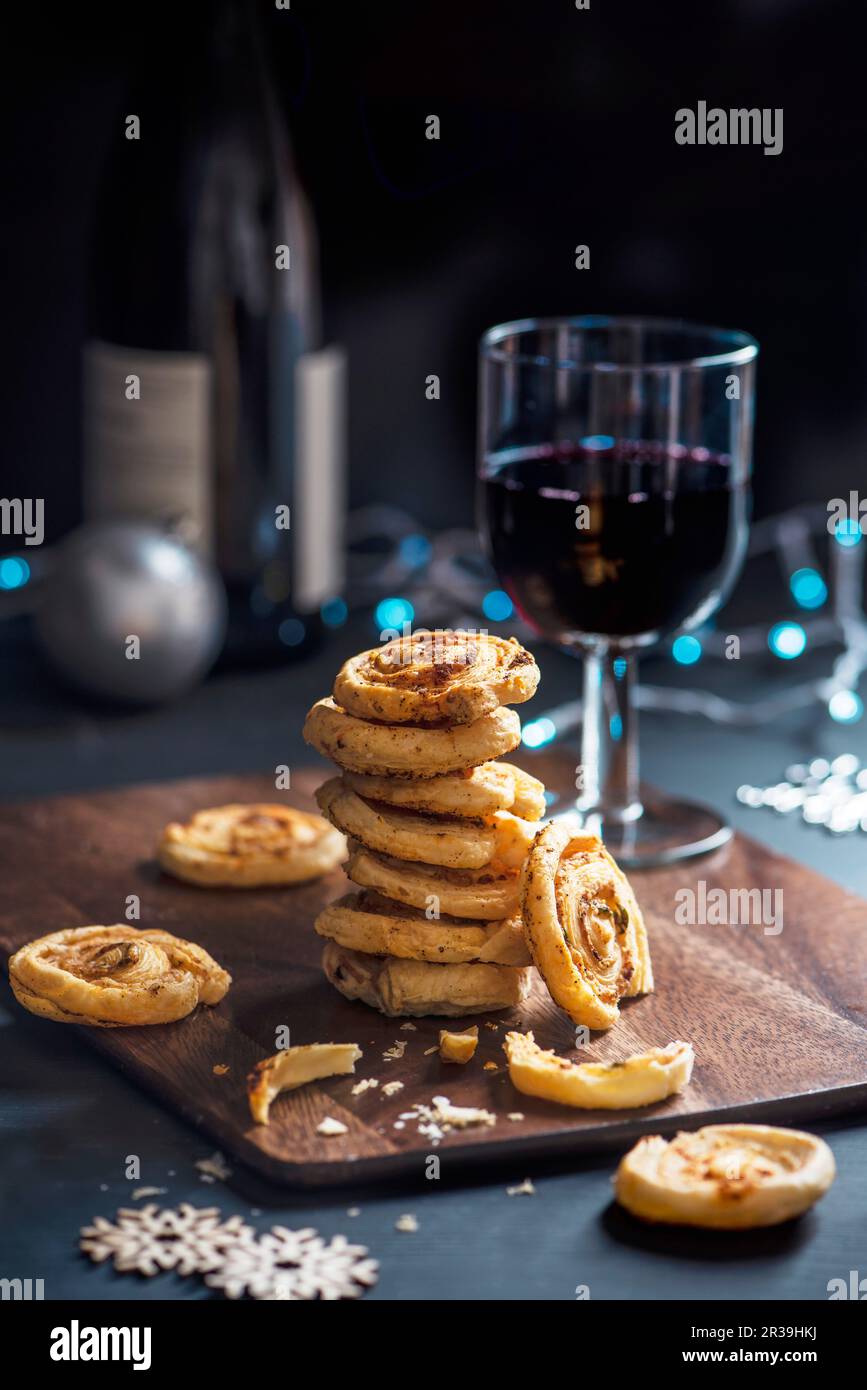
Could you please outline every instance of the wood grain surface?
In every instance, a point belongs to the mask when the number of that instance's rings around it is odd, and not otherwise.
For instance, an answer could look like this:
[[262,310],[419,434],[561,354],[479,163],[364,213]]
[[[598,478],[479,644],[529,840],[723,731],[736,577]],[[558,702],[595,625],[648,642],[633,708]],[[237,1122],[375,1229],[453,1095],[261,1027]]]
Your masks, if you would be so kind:
[[[432,1146],[411,1121],[395,1129],[399,1114],[438,1095],[496,1112],[496,1126],[447,1133],[437,1152],[470,1165],[622,1146],[638,1136],[725,1118],[796,1124],[867,1103],[867,904],[810,871],[742,837],[712,856],[666,869],[630,875],[648,922],[657,992],[623,1005],[620,1023],[576,1054],[574,1028],[537,981],[529,1001],[514,1013],[479,1016],[479,1052],[465,1068],[423,1054],[436,1043],[443,1020],[417,1018],[415,1032],[335,993],[319,970],[322,942],[311,927],[320,906],[348,889],[341,871],[298,889],[202,890],[163,876],[152,851],[164,822],[226,801],[280,800],[311,809],[313,788],[328,775],[322,767],[295,774],[292,792],[275,793],[272,780],[256,777],[186,780],[0,807],[0,944],[4,957],[29,939],[64,927],[123,921],[129,894],[141,898],[141,926],[160,927],[204,945],[234,976],[224,1003],[177,1023],[149,1028],[78,1030],[128,1075],[210,1135],[223,1152],[282,1182],[310,1187],[421,1171]],[[698,1056],[692,1084],[683,1094],[637,1112],[574,1111],[519,1095],[508,1080],[501,1043],[508,1026],[533,1027],[538,1043],[583,1060],[612,1060],[677,1039],[691,1040]],[[267,1128],[251,1122],[244,1079],[255,1062],[275,1051],[275,1030],[287,1026],[293,1043],[353,1040],[365,1053],[353,1076],[324,1081],[277,1099]],[[710,888],[783,890],[784,928],[772,935],[760,926],[687,926],[675,924],[676,893],[703,880]],[[572,771],[569,759],[547,753],[523,761],[550,786],[566,788]],[[328,1115],[348,1125],[346,1136],[321,1138],[314,1129]],[[351,1087],[362,1077],[378,1077],[380,1086],[352,1098]],[[408,1044],[402,1060],[384,1060],[396,1041]],[[391,1079],[404,1082],[396,1096],[384,1097],[381,1086]]]

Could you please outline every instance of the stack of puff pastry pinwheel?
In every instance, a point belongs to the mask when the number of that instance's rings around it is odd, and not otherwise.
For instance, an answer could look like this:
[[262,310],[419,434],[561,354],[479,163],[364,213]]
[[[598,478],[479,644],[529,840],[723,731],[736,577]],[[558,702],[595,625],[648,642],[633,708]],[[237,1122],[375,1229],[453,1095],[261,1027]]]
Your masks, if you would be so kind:
[[528,992],[532,960],[520,916],[521,874],[546,806],[543,784],[514,765],[497,760],[520,743],[520,719],[512,706],[532,697],[540,677],[534,658],[515,641],[478,633],[422,630],[351,658],[342,668],[330,696],[314,704],[305,723],[304,738],[341,770],[316,793],[321,811],[350,840],[347,872],[356,889],[328,906],[315,921],[316,931],[326,939],[322,965],[328,979],[344,996],[361,1000],[388,1015],[463,1015],[508,1008],[521,1002]]

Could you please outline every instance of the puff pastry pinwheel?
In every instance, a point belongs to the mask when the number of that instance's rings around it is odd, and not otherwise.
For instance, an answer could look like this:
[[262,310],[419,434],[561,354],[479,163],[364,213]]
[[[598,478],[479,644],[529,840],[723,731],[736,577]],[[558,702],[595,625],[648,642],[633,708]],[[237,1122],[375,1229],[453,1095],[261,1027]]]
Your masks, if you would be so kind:
[[163,869],[174,876],[197,886],[240,888],[287,885],[308,881],[327,873],[345,858],[346,846],[342,834],[320,816],[279,804],[256,803],[226,805],[197,812],[185,823],[171,822],[164,830],[156,853]]
[[513,1007],[521,1003],[530,988],[530,971],[517,968],[488,964],[433,964],[414,960],[376,957],[341,947],[329,941],[323,952],[322,963],[326,977],[346,998],[359,1000],[389,1016],[458,1016]]
[[530,952],[554,1000],[577,1023],[596,1029],[608,1029],[617,1020],[619,998],[651,992],[653,981],[648,943],[643,917],[628,882],[598,838],[577,833],[568,822],[551,821],[538,832],[525,864],[522,877],[521,912]]
[[540,673],[532,656],[516,640],[465,631],[419,630],[348,659],[335,679],[333,695],[336,702],[358,718],[390,724],[470,724],[502,705],[525,702],[535,693]]
[[215,1005],[225,996],[232,979],[203,948],[160,930],[138,930],[127,925],[101,926],[97,925],[56,931],[21,947],[9,960],[10,983],[18,1001],[31,1012],[55,1021],[105,1027],[150,1025],[175,1021],[188,1015],[200,1003]]
[[360,893],[350,893],[330,904],[320,913],[314,924],[318,934],[352,950],[430,962],[451,964],[478,962],[526,967],[531,963],[519,917],[487,923],[447,917],[429,921],[424,912],[366,890]]
[[471,723],[449,727],[422,727],[415,725],[385,725],[365,721],[346,711],[329,696],[315,703],[307,715],[303,731],[304,740],[343,769],[364,774],[419,778],[432,777],[469,768],[514,750],[520,742],[520,720],[515,710],[499,707]]
[[366,801],[339,777],[325,782],[315,793],[319,807],[337,829],[373,850],[436,867],[479,869],[495,859],[506,865],[521,866],[537,831],[534,824],[522,820],[503,810],[477,822],[456,817],[428,816],[403,809]]
[[760,1125],[732,1124],[707,1126],[692,1133],[679,1133],[670,1143],[660,1136],[644,1137],[621,1161],[614,1179],[616,1200],[636,1216],[648,1221],[722,1229],[740,1229],[776,1225],[804,1212],[828,1190],[836,1174],[833,1153],[821,1139],[800,1131]]
[[350,841],[346,873],[359,886],[373,889],[391,899],[421,909],[432,907],[449,916],[473,920],[492,921],[508,918],[518,912],[520,899],[520,870],[494,863],[477,870],[434,868],[418,863],[404,861],[368,850],[357,842]]
[[539,821],[544,814],[546,806],[544,785],[535,777],[510,763],[489,761],[467,771],[426,778],[397,778],[344,772],[344,781],[362,797],[422,813],[451,815],[475,819],[503,810],[529,821]]
[[577,1063],[540,1048],[535,1042],[532,1032],[525,1033],[509,1032],[503,1044],[513,1085],[522,1093],[576,1108],[612,1109],[633,1108],[653,1104],[683,1089],[690,1082],[695,1054],[690,1043],[678,1042],[612,1063]]

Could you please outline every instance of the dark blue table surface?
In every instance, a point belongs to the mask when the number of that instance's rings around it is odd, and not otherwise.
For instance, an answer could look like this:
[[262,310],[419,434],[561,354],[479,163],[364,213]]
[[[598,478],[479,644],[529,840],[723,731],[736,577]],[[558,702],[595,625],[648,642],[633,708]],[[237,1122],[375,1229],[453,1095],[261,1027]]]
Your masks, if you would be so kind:
[[[574,1299],[577,1285],[588,1285],[591,1298],[827,1299],[827,1282],[857,1268],[867,1275],[867,1115],[817,1126],[834,1150],[840,1175],[828,1196],[802,1221],[777,1230],[730,1235],[644,1228],[612,1206],[610,1182],[616,1155],[513,1171],[499,1166],[470,1180],[443,1157],[440,1179],[300,1196],[266,1183],[239,1166],[225,1183],[205,1184],[194,1164],[213,1151],[207,1140],[158,1105],[93,1052],[73,1029],[61,1030],[20,1010],[4,984],[0,993],[0,1130],[0,1277],[43,1278],[47,1298],[131,1299],[211,1297],[199,1282],[168,1274],[147,1280],[91,1265],[77,1253],[78,1230],[96,1215],[111,1217],[137,1184],[124,1177],[129,1154],[141,1158],[141,1183],[166,1188],[161,1204],[188,1201],[246,1215],[260,1230],[275,1224],[315,1226],[326,1237],[340,1232],[366,1245],[381,1264],[380,1282],[367,1297],[393,1299]],[[2,652],[6,673],[0,695],[0,765],[5,799],[167,778],[309,764],[311,758],[300,739],[301,718],[345,655],[376,638],[360,627],[342,630],[329,649],[297,665],[260,673],[218,675],[174,707],[142,713],[112,713],[69,701],[46,680],[24,644],[8,640]],[[726,731],[699,719],[644,716],[642,730],[643,773],[650,782],[722,806],[739,828],[867,897],[867,857],[862,836],[836,838],[793,819],[743,809],[733,797],[740,782],[776,782],[789,762],[853,751],[867,761],[867,728],[835,726],[817,710],[753,732]],[[580,669],[565,657],[540,648],[543,680],[534,715],[572,696]],[[656,662],[652,678],[713,684],[712,669],[676,673]],[[507,1197],[506,1187],[531,1176],[536,1195]],[[794,677],[779,668],[753,673],[765,686]],[[417,1216],[417,1233],[397,1232],[394,1223],[405,1212]],[[749,677],[739,685],[740,699],[751,691]]]

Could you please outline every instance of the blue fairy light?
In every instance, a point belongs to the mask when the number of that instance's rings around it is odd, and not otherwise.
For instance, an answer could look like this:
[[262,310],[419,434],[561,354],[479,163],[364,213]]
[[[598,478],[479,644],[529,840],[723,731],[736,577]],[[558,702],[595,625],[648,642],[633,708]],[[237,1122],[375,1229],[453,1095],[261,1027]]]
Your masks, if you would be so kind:
[[8,556],[0,560],[0,588],[7,590],[13,590],[22,588],[28,583],[31,573],[30,567],[27,561],[21,557],[15,556]]
[[494,622],[501,622],[506,621],[512,617],[514,610],[513,604],[507,593],[502,590],[494,590],[486,593],[482,601],[482,610],[485,617]]
[[304,624],[298,618],[287,618],[280,623],[278,629],[279,640],[285,645],[291,647],[298,646],[304,639],[306,632]]
[[853,547],[860,542],[862,534],[858,520],[849,518],[836,524],[834,535],[837,543],[844,547],[849,548]]
[[414,620],[415,612],[413,605],[408,599],[397,597],[389,597],[381,600],[375,610],[375,621],[380,630],[390,629],[401,630],[405,623],[411,624]]
[[856,692],[849,690],[839,690],[833,694],[828,703],[828,712],[831,718],[837,722],[847,724],[857,722],[863,716],[863,703],[860,697]]
[[341,626],[346,622],[348,615],[348,606],[342,598],[337,597],[327,601],[321,605],[320,615],[324,624],[330,628],[336,628]]
[[539,748],[549,743],[556,737],[557,731],[556,726],[550,718],[543,717],[524,725],[522,732],[522,741],[525,746],[532,749]]
[[399,544],[398,551],[400,559],[406,564],[415,568],[426,564],[430,557],[432,548],[429,540],[423,534],[411,534],[402,538]]
[[677,637],[672,645],[672,655],[677,664],[692,665],[699,661],[702,655],[702,645],[697,637],[684,634]]
[[800,607],[810,610],[820,608],[826,602],[828,595],[827,585],[819,572],[815,568],[806,567],[795,570],[790,579],[790,589],[795,601]]
[[790,621],[786,621],[775,624],[770,631],[768,637],[768,645],[773,654],[784,660],[791,660],[800,656],[805,650],[807,643],[807,636],[805,630],[800,624]]

